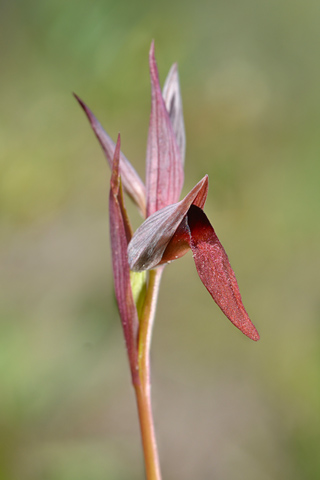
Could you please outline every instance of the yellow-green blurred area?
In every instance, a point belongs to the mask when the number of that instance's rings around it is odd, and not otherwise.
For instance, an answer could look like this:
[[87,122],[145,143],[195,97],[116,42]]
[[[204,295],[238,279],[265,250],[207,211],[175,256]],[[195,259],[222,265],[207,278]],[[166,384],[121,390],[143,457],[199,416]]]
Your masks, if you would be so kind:
[[[161,289],[152,348],[152,373],[155,420],[164,480],[318,480],[320,476],[320,305],[319,292],[320,120],[319,55],[320,33],[320,5],[319,1],[188,0],[138,1],[84,0],[0,1],[0,157],[0,266],[1,270],[0,385],[0,480],[138,480],[144,477],[139,431],[120,321],[114,299],[108,227],[108,188],[110,173],[99,146],[83,113],[72,96],[73,90],[91,107],[113,139],[121,131],[123,151],[143,177],[150,104],[148,49],[153,38],[162,83],[172,63],[178,61],[186,122],[187,148],[184,194],[207,172],[210,178],[210,188],[205,210],[227,252],[238,279],[244,303],[262,338],[257,344],[247,339],[225,318],[198,279],[191,253],[166,268]],[[136,228],[141,220],[127,198],[127,206]]]

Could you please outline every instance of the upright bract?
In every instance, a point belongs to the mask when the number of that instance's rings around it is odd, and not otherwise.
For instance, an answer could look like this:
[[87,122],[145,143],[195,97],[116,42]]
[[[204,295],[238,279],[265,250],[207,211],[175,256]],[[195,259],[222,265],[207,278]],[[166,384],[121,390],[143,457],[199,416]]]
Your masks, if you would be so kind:
[[138,371],[138,356],[137,352],[138,348],[138,332],[139,326],[137,310],[133,297],[130,280],[130,271],[128,262],[127,247],[132,235],[131,228],[125,209],[123,201],[121,182],[119,174],[120,142],[120,135],[119,135],[114,153],[111,179],[110,184],[109,208],[110,233],[112,253],[112,259],[115,293],[119,309],[129,360],[131,370],[132,378],[134,385],[139,380]]

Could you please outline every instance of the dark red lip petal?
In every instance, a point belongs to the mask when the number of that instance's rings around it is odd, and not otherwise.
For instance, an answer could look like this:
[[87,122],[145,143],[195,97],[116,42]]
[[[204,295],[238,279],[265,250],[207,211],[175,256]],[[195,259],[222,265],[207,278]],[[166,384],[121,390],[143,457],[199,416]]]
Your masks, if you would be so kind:
[[239,289],[235,275],[232,269],[227,255],[207,217],[201,209],[196,206],[192,205],[189,210],[187,217],[188,224],[190,231],[190,243],[199,277],[217,304],[230,321],[249,338],[256,341],[260,338],[243,305]]

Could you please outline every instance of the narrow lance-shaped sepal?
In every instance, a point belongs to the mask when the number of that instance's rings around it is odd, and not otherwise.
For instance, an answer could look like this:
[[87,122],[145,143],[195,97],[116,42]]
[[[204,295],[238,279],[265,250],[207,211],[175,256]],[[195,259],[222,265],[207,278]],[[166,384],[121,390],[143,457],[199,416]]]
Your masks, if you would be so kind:
[[151,83],[151,91],[152,97],[147,149],[146,172],[147,217],[159,210],[178,201],[181,191],[184,177],[182,160],[176,138],[166,106],[162,95],[154,52],[154,45],[152,42],[149,55],[149,60]]
[[[120,152],[119,164],[119,168],[123,186],[126,192],[137,205],[143,217],[146,217],[146,197],[145,186],[137,172],[122,152]],[[103,128],[102,126],[88,106],[74,93],[75,97],[84,111],[99,142],[104,152],[111,169],[115,150],[115,144],[113,141]]]

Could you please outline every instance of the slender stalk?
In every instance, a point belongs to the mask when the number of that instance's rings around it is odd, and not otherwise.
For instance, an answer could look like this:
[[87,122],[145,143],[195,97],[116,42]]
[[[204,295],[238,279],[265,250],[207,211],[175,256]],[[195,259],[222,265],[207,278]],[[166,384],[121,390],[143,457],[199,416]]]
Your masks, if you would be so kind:
[[152,332],[156,309],[161,277],[163,272],[164,266],[161,266],[156,269],[150,271],[149,276],[149,281],[145,301],[140,321],[139,336],[139,365],[140,379],[144,381],[142,383],[150,383],[150,352]]
[[140,382],[135,385],[135,389],[139,418],[143,449],[144,453],[145,467],[147,480],[161,480],[161,476],[160,469],[157,446],[155,436],[151,402],[150,365],[150,351],[152,332],[161,277],[163,270],[163,266],[151,271],[149,275],[149,281],[143,310],[140,321],[139,336],[139,376]]

